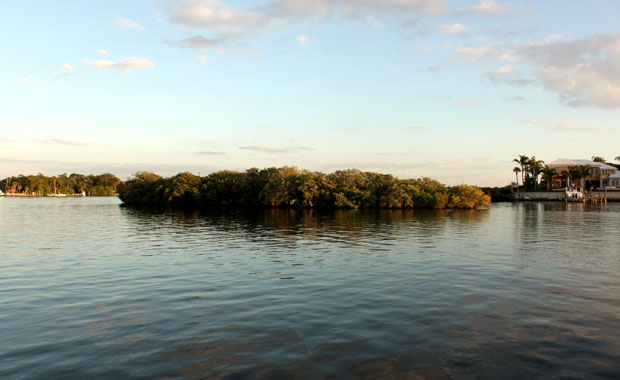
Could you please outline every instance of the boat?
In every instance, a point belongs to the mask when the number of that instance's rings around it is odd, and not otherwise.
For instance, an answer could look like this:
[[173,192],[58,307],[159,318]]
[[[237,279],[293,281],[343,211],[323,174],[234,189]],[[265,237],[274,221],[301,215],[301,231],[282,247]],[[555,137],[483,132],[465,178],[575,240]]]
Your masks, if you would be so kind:
[[0,198],[3,198],[4,196],[4,194],[2,190],[0,190]]
[[583,196],[581,189],[571,188],[566,187],[565,190],[564,197],[566,201],[572,201],[579,202],[582,200]]

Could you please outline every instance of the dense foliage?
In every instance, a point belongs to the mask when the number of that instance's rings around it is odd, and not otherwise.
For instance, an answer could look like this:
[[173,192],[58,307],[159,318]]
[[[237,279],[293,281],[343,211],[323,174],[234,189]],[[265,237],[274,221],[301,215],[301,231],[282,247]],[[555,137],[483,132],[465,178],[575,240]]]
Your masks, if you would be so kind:
[[483,192],[491,197],[491,202],[495,203],[496,202],[503,202],[514,201],[514,195],[513,197],[511,186],[497,187],[486,187],[480,188]]
[[53,193],[55,188],[57,192],[64,194],[78,194],[84,192],[88,195],[98,196],[111,195],[115,194],[118,186],[122,181],[114,175],[109,173],[105,173],[100,175],[86,175],[73,173],[69,175],[65,174],[52,177],[48,177],[41,174],[35,175],[11,177],[6,178],[0,181],[0,189],[6,193],[24,194],[41,196]]
[[119,185],[118,191],[121,199],[124,203],[132,205],[153,205],[177,207],[250,206],[286,207],[310,208],[314,207],[337,208],[411,208],[415,207],[434,208],[472,208],[478,206],[489,206],[491,202],[490,197],[481,190],[475,187],[464,185],[449,187],[429,178],[401,180],[390,175],[354,170],[342,170],[329,174],[300,170],[293,167],[250,169],[244,172],[222,171],[201,177],[185,172],[166,179],[151,172],[139,172],[131,179]]

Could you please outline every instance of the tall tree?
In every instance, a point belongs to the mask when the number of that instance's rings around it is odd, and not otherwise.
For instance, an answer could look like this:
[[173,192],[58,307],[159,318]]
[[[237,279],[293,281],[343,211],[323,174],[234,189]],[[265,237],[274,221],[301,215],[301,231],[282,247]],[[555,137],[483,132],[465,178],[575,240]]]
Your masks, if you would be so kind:
[[606,161],[603,157],[599,156],[592,156],[592,161],[596,162],[605,163]]
[[532,156],[528,161],[528,169],[531,174],[534,181],[534,187],[536,192],[538,189],[539,180],[539,176],[541,173],[544,167],[544,161],[540,160],[536,160],[536,156]]
[[592,166],[590,165],[579,165],[577,168],[577,172],[581,181],[580,184],[582,190],[585,186],[585,178],[590,175],[590,170],[591,172]]
[[522,172],[522,169],[518,167],[514,167],[513,170],[514,174],[515,173],[517,188],[517,192],[519,192],[519,187],[518,176],[519,178],[518,174]]
[[548,191],[551,191],[551,185],[553,181],[553,178],[558,175],[557,171],[553,168],[551,168],[547,166],[545,166],[542,170],[542,174],[546,181],[547,185]]
[[525,169],[527,164],[529,160],[529,157],[525,155],[519,155],[518,158],[513,159],[513,162],[515,162],[519,164],[521,168],[522,183],[525,188]]

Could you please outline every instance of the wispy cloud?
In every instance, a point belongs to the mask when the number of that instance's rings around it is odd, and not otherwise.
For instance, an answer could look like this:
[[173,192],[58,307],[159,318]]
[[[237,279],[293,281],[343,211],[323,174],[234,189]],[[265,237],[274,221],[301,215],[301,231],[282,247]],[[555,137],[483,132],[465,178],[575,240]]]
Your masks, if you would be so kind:
[[409,129],[414,130],[419,130],[424,129],[424,127],[415,125],[411,126],[410,125]]
[[460,107],[474,107],[478,106],[474,103],[470,102],[464,102],[457,100],[454,103],[455,106]]
[[19,79],[20,83],[27,84],[35,82],[33,81],[35,80],[33,75],[31,74],[27,74],[29,75],[24,76]]
[[99,54],[103,56],[109,56],[109,54],[106,50],[102,49],[100,49],[96,52]]
[[88,59],[83,59],[82,61],[91,67],[106,69],[119,69],[125,72],[138,68],[155,68],[155,63],[150,60],[145,58],[141,58],[129,57],[119,61],[101,60],[96,61],[92,61]]
[[260,145],[255,145],[251,146],[245,146],[239,147],[239,149],[248,150],[267,153],[272,154],[286,154],[290,152],[290,149],[282,148],[278,148],[268,147]]
[[226,152],[220,151],[200,151],[195,153],[198,155],[226,155]]
[[539,120],[533,119],[518,119],[522,122],[527,124],[536,125],[550,125],[548,124],[550,123]]
[[567,121],[563,122],[557,124],[553,130],[557,132],[597,132],[616,131],[620,130],[619,128],[610,127],[606,126],[596,127],[587,127]]
[[314,148],[299,146],[289,146],[284,148],[280,148],[268,147],[261,145],[254,145],[250,146],[243,146],[238,148],[240,149],[266,153],[271,154],[286,154],[293,153],[301,151],[313,151],[317,150]]
[[202,56],[198,56],[193,60],[191,61],[186,65],[191,66],[200,66],[208,64],[209,62],[208,58],[204,55],[200,55]]
[[301,46],[305,46],[308,43],[309,39],[307,35],[303,34],[299,36],[297,40]]
[[34,139],[32,140],[28,140],[30,141],[38,143],[42,143],[52,145],[77,146],[90,146],[95,145],[95,143],[89,142],[83,142],[71,140],[61,139]]
[[537,84],[542,88],[558,95],[560,102],[571,107],[591,106],[606,109],[620,108],[620,34],[605,34],[578,39],[567,40],[558,35],[551,35],[538,42],[525,43],[520,41],[504,44],[488,44],[480,46],[463,46],[455,49],[456,58],[465,60],[473,64],[495,62],[502,63],[497,71],[484,73],[484,77],[493,83],[519,86]]
[[28,75],[20,77],[19,80],[20,83],[28,85],[49,86],[53,86],[50,83],[36,80],[36,79],[32,74],[28,74]]
[[496,55],[496,51],[494,50],[495,44],[493,43],[489,43],[484,45],[478,46],[465,46],[454,49],[457,56],[470,62],[471,63],[477,63],[484,59],[492,57]]
[[447,35],[452,35],[463,34],[469,31],[469,28],[459,23],[454,23],[456,24],[448,25],[441,25],[443,24],[438,25],[438,29],[442,34]]
[[455,10],[451,13],[458,15],[479,16],[487,17],[492,16],[499,16],[505,14],[509,8],[511,4],[509,3],[500,4],[493,0],[481,0],[478,5],[476,5],[469,7]]
[[239,32],[264,26],[268,21],[265,14],[255,11],[246,12],[233,10],[228,4],[218,0],[187,0],[169,4],[167,8],[170,22],[174,24],[196,28],[199,27],[214,30],[233,32]]
[[200,35],[195,35],[172,43],[180,47],[202,51],[206,51],[210,50],[222,55],[245,56],[257,56],[258,54],[246,48],[237,49],[229,47],[230,39],[225,36],[220,36],[212,38],[207,38]]
[[135,21],[122,17],[118,17],[113,20],[113,24],[115,28],[122,29],[130,29],[138,31],[144,31],[145,29],[141,24]]
[[77,67],[70,64],[63,64],[62,67],[63,68],[59,71],[54,73],[54,76],[60,77],[58,76],[67,76],[73,73],[75,67]]

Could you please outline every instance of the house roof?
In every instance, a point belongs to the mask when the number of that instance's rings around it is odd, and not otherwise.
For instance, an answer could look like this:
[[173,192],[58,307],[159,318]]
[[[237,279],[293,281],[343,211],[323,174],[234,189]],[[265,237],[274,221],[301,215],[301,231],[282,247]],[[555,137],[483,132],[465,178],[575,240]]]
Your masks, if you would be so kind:
[[602,163],[584,159],[558,159],[546,164],[549,166],[566,165],[572,166],[583,165],[589,165],[593,167],[597,167],[601,169],[616,169],[615,167]]

